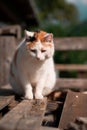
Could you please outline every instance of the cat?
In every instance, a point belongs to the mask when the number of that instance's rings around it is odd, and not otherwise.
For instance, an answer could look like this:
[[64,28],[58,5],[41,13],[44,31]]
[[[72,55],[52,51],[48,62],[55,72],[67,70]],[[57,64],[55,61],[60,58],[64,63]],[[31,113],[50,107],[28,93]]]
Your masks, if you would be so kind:
[[21,43],[18,46],[16,50],[11,64],[10,71],[10,76],[9,80],[11,85],[13,89],[16,94],[22,95],[27,99],[43,99],[43,97],[48,95],[51,92],[55,85],[56,80],[56,76],[55,72],[53,59],[54,51],[53,35],[52,33],[48,33],[44,31],[39,31],[31,32],[27,30],[25,30],[25,37]]

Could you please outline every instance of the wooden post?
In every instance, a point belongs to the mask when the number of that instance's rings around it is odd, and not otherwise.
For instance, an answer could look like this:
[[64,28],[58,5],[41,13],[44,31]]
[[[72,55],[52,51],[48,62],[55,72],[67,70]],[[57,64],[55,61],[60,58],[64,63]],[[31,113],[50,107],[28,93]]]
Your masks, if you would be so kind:
[[10,65],[11,61],[15,51],[16,47],[16,38],[13,36],[0,36],[0,86],[3,85],[7,84],[8,82],[9,73]]

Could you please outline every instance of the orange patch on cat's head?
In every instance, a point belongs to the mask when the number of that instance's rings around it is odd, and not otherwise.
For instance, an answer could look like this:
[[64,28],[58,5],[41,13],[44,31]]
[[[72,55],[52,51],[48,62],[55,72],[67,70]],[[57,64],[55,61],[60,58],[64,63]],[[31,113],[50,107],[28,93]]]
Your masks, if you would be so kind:
[[39,31],[34,33],[35,41],[33,41],[29,44],[27,44],[27,48],[33,48],[31,47],[35,46],[36,42],[39,40],[40,40],[42,45],[46,47],[52,47],[54,45],[50,42],[46,42],[46,39],[45,38],[47,34],[49,35],[53,35],[51,34],[46,33],[48,32],[43,31]]
[[[53,38],[53,34],[48,34],[47,32],[41,31],[40,32],[36,32],[35,35],[36,39],[40,40],[42,45],[46,47],[52,47],[53,46],[52,42]],[[47,38],[51,40],[47,41]]]
[[38,31],[40,32],[35,32],[35,35],[36,39],[42,41],[42,40],[45,36],[47,33],[43,31]]

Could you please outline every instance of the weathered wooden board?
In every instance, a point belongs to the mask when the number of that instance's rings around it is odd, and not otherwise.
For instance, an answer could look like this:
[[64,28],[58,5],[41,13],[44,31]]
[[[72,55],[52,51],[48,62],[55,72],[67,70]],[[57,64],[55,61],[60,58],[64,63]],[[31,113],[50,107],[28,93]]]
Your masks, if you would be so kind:
[[0,36],[0,86],[3,85],[7,84],[8,82],[9,74],[10,64],[14,54],[16,47],[16,42],[17,42],[15,38],[16,37],[11,36],[10,37],[8,36],[7,36],[3,37],[5,36]]
[[10,84],[8,84],[0,88],[0,110],[1,110],[8,105],[13,101],[14,101],[14,94],[11,88]]
[[60,90],[64,91],[68,89],[70,89],[76,91],[83,91],[87,90],[87,79],[85,78],[86,79],[76,78],[61,78],[57,79],[57,80],[54,90],[56,90],[56,91],[58,90],[62,91]]
[[74,122],[74,120],[78,117],[87,117],[87,94],[77,93],[72,92],[68,92],[65,103],[64,105],[62,114],[59,125],[59,128],[66,128],[69,122]]
[[42,100],[24,100],[14,108],[0,120],[0,130],[16,130],[14,129],[19,130],[32,130],[39,129],[41,125],[42,121],[42,117],[43,117],[46,106],[46,99]]
[[0,110],[1,110],[8,105],[14,100],[14,96],[0,96]]
[[0,30],[0,35],[10,35],[8,36],[12,35],[15,36],[19,41],[21,38],[21,27],[18,25],[8,25],[10,26],[1,27]]
[[66,51],[71,50],[87,50],[87,37],[75,37],[71,38],[55,38],[54,41],[55,45],[55,49],[58,50],[62,51],[62,50]]
[[55,128],[49,127],[40,127],[40,129],[38,130],[61,130],[59,128]]
[[7,85],[1,86],[0,91],[0,96],[9,96],[14,95],[14,92],[10,84],[5,84]]
[[60,71],[68,71],[72,70],[81,71],[85,71],[86,73],[87,69],[87,65],[85,64],[86,65],[76,64],[56,64],[55,67],[57,69]]

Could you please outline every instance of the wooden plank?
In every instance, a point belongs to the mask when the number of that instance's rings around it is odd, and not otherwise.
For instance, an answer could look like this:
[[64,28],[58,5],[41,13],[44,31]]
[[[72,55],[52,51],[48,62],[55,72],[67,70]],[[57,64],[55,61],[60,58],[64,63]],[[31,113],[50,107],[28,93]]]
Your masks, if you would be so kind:
[[13,100],[14,102],[14,97],[13,92],[10,85],[8,84],[2,87],[1,85],[0,92],[0,110],[1,110],[5,107],[9,105]]
[[8,85],[1,86],[0,91],[0,96],[5,96],[3,97],[10,96],[14,96],[14,91],[12,89],[10,84],[6,84]]
[[8,77],[9,74],[10,64],[14,54],[16,47],[16,42],[17,42],[15,38],[16,37],[10,36],[12,37],[7,36],[3,37],[4,36],[0,36],[0,86],[3,85],[4,85],[8,83],[8,79],[9,75]]
[[59,78],[58,80],[57,78],[56,84],[54,89],[55,91],[60,90],[64,91],[68,89],[71,89],[77,91],[85,91],[86,90],[87,92],[87,79],[75,78]]
[[59,128],[47,127],[40,127],[40,129],[38,130],[61,130]]
[[42,100],[24,100],[14,108],[0,120],[0,130],[16,130],[14,129],[19,130],[34,130],[40,128],[42,121],[42,117],[43,117],[46,106],[46,99]]
[[14,96],[0,96],[0,111],[5,107],[11,103],[14,99]]
[[1,27],[0,30],[0,35],[4,35],[8,36],[6,35],[10,36],[10,34],[14,34],[12,35],[15,36],[19,41],[21,38],[21,27],[18,25],[8,25],[10,26]]
[[77,117],[87,117],[87,95],[85,94],[80,93],[68,92],[65,103],[64,105],[62,114],[59,125],[59,128],[61,128],[65,129],[67,127],[68,123],[73,122],[74,122]]
[[8,90],[12,89],[11,85],[9,83],[5,85],[2,85],[0,88],[0,95],[1,93],[2,88],[3,89]]
[[86,65],[76,64],[56,64],[55,67],[57,69],[60,71],[66,71],[64,70],[68,71],[72,70],[79,71],[87,71],[87,65],[85,64]]
[[70,122],[66,129],[69,130],[87,130],[87,117],[80,117],[76,118],[77,119],[73,122]]
[[55,48],[57,50],[61,50],[59,51],[65,50],[63,51],[72,50],[87,50],[87,37],[74,37],[72,38],[54,38]]

